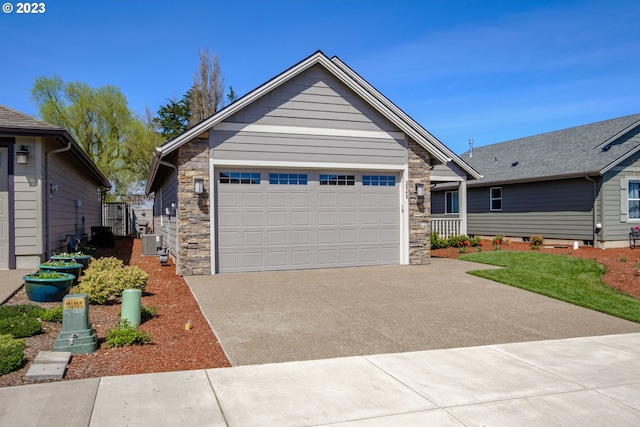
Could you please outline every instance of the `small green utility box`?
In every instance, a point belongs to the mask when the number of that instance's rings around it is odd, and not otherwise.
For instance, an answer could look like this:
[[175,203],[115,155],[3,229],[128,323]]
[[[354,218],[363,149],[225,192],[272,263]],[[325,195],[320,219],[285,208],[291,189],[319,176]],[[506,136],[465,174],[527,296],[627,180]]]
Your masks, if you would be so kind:
[[97,338],[95,330],[91,328],[89,321],[88,309],[89,307],[87,294],[68,294],[63,299],[63,311],[62,330],[54,342],[53,351],[65,351],[74,354],[92,353],[96,351],[97,347]]

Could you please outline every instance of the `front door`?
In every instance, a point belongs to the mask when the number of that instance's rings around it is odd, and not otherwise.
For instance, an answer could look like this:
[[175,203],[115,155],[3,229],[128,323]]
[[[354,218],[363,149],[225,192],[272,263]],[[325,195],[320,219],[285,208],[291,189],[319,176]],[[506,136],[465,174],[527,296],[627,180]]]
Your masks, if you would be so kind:
[[8,147],[0,147],[0,269],[8,269],[9,267],[9,213],[8,204],[9,206],[8,175],[9,171],[8,166]]

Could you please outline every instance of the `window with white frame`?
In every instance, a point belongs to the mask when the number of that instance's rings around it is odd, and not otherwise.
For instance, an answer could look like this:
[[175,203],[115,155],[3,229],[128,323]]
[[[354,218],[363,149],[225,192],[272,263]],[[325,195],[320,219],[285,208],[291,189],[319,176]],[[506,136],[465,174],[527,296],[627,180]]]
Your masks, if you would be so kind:
[[445,214],[459,214],[459,191],[449,191],[445,193],[446,202],[445,205]]
[[628,219],[633,220],[640,220],[640,180],[633,179],[629,179],[627,187],[628,189]]
[[501,211],[502,209],[502,188],[500,187],[494,187],[490,188],[490,210],[493,211]]

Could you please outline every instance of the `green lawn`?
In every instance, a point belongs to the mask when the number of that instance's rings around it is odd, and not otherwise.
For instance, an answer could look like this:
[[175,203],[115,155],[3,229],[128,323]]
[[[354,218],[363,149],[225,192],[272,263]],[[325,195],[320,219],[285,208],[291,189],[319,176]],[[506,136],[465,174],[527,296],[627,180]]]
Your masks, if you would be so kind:
[[577,305],[640,323],[640,300],[605,285],[601,280],[606,268],[595,261],[566,256],[533,252],[507,251],[488,251],[462,255],[458,259],[505,267],[504,269],[471,271],[470,274],[534,292]]

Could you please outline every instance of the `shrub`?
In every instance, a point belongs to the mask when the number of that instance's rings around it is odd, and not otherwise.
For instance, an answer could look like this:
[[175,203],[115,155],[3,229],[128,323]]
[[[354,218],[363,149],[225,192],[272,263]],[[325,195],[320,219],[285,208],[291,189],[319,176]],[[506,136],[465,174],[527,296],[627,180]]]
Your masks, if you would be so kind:
[[11,335],[0,334],[0,376],[19,369],[23,365],[24,359],[24,350],[26,346],[23,340],[14,339]]
[[530,236],[530,240],[532,249],[539,249],[541,245],[545,242],[544,241],[543,237],[539,234],[535,235]]
[[157,315],[157,307],[153,306],[147,307],[143,305],[141,307],[141,321],[145,321],[149,320],[153,318]]
[[450,247],[460,247],[462,246],[464,242],[469,242],[469,238],[465,235],[461,235],[459,236],[451,236],[448,238],[448,242]]
[[41,313],[40,318],[43,321],[49,322],[62,323],[63,309],[62,305],[57,307],[45,310]]
[[0,307],[0,334],[4,335],[7,334],[11,335],[15,338],[29,337],[41,333],[42,329],[41,323],[39,322],[38,318],[44,310],[40,307],[36,305],[18,305],[16,306],[6,306]]
[[136,289],[145,290],[148,278],[148,274],[137,267],[133,266],[124,266],[122,262],[116,258],[112,257],[107,257],[93,260],[85,271],[83,278],[79,285],[74,288],[74,292],[79,293],[86,293],[90,302],[96,304],[107,304],[119,298],[125,289]]
[[430,235],[430,239],[431,249],[436,249],[445,248],[449,246],[447,239],[442,238],[440,237],[438,232],[436,231],[432,231]]
[[135,327],[126,319],[122,319],[116,327],[107,331],[106,340],[107,347],[120,347],[130,345],[143,345],[152,341],[152,334],[139,330]]

